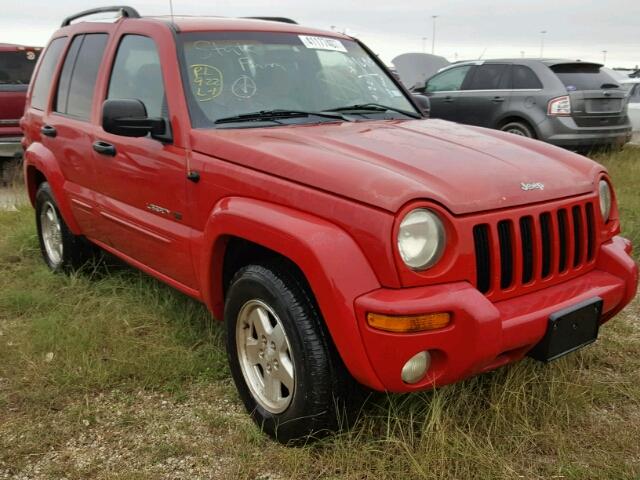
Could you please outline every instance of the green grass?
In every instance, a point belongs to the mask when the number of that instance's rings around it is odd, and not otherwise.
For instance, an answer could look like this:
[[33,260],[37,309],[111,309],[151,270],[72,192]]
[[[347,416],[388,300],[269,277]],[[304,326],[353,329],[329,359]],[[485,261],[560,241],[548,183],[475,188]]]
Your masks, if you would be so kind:
[[[352,430],[303,448],[285,448],[270,441],[253,426],[242,409],[227,371],[221,328],[200,304],[127,267],[89,269],[70,277],[50,274],[39,257],[31,209],[26,207],[16,212],[0,212],[0,478],[135,479],[184,478],[309,479],[482,479],[495,478],[640,479],[640,304],[638,300],[603,329],[598,343],[546,367],[529,360],[433,392],[375,398]],[[640,245],[640,149],[630,149],[597,159],[607,165],[615,183],[625,234]]]

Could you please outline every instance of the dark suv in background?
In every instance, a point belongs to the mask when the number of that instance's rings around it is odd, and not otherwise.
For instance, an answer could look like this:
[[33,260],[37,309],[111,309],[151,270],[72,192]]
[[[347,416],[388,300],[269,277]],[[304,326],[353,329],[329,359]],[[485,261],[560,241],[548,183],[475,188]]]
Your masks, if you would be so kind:
[[627,114],[627,93],[599,64],[565,60],[504,59],[500,60],[460,62],[445,68],[427,80],[424,86],[413,90],[431,98],[431,117],[497,129],[524,136],[538,139],[563,147],[575,149],[587,149],[599,146],[620,146],[631,139],[631,126]]

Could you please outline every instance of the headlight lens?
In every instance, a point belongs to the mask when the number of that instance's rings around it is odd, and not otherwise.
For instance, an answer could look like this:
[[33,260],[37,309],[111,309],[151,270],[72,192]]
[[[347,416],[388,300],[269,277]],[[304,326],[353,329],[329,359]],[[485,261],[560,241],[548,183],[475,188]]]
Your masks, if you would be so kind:
[[422,270],[431,267],[440,260],[446,243],[445,230],[441,220],[435,213],[427,209],[415,209],[407,214],[400,224],[397,241],[399,253],[406,265],[415,270]]
[[599,183],[599,200],[602,217],[605,223],[609,220],[610,213],[611,209],[611,188],[606,180],[601,180]]

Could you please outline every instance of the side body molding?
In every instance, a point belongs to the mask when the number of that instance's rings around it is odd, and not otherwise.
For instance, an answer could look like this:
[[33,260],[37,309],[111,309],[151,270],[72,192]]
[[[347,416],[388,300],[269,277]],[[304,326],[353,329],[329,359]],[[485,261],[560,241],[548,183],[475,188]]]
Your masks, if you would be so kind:
[[24,153],[24,173],[27,184],[29,197],[33,206],[35,206],[35,197],[37,189],[33,175],[33,169],[40,171],[45,177],[50,185],[59,209],[65,222],[71,231],[76,235],[82,234],[79,226],[72,212],[68,197],[64,191],[65,178],[52,152],[39,142],[33,142]]
[[327,326],[340,355],[351,374],[359,381],[373,388],[383,389],[382,384],[372,369],[361,339],[354,308],[354,301],[358,296],[381,287],[374,272],[354,240],[345,232],[331,223],[303,212],[279,205],[242,197],[227,197],[219,202],[211,213],[200,242],[193,243],[196,252],[200,243],[202,255],[197,265],[200,270],[203,298],[216,317],[221,320],[223,312],[222,272],[225,246],[229,237],[235,236],[266,247],[290,259],[302,270],[314,294]]

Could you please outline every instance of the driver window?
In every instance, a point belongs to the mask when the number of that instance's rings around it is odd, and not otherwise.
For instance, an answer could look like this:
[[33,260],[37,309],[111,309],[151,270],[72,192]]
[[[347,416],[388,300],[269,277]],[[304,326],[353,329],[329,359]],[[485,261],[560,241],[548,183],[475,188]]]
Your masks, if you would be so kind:
[[467,66],[456,67],[438,74],[426,82],[426,92],[432,93],[446,91],[456,91],[460,90],[467,74],[471,67],[471,65],[465,65]]
[[167,105],[159,57],[156,46],[152,39],[138,35],[125,35],[118,48],[111,76],[107,99],[138,99],[144,103],[149,117],[159,117],[168,118]]

